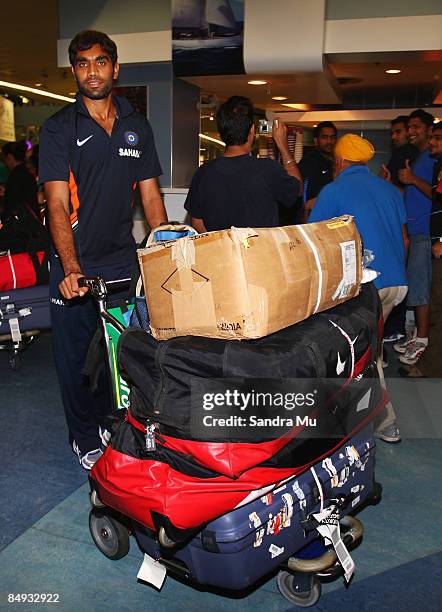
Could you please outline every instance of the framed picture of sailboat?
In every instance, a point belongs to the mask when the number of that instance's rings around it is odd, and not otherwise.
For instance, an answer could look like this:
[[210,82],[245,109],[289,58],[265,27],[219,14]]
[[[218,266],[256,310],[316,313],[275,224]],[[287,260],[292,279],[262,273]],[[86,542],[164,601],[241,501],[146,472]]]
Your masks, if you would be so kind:
[[229,74],[244,74],[243,52],[244,0],[172,0],[172,52],[174,72],[178,76],[193,76]]

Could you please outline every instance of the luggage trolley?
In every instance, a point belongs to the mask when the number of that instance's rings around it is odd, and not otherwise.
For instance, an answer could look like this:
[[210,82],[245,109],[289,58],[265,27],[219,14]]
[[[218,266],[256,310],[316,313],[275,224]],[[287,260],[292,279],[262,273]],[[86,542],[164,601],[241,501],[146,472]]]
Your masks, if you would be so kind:
[[[264,576],[277,572],[277,586],[283,596],[292,604],[302,607],[311,607],[319,600],[321,593],[321,579],[334,579],[342,573],[342,567],[334,549],[323,544],[316,531],[319,522],[312,516],[319,509],[319,492],[309,471],[284,481],[288,484],[303,479],[312,490],[312,506],[293,519],[300,519],[300,528],[305,538],[305,545],[294,549],[282,563],[277,560],[267,561],[268,553],[257,556],[259,567],[248,568],[248,572],[238,570],[247,566],[251,559],[249,551],[255,549],[268,526],[258,521],[255,529],[242,536],[242,544],[234,543],[224,546],[228,561],[222,561],[222,552],[210,540],[210,534],[217,532],[228,536],[235,521],[241,521],[243,525],[250,521],[250,517],[262,502],[262,497],[250,502],[210,522],[187,542],[177,543],[169,537],[163,527],[156,533],[112,508],[105,506],[100,499],[92,478],[90,499],[92,508],[90,512],[89,523],[91,535],[97,547],[108,559],[115,560],[122,558],[129,552],[130,542],[129,533],[134,534],[142,551],[160,563],[171,573],[186,579],[191,583],[211,587],[221,587],[228,591],[245,591]],[[116,355],[119,335],[127,328],[134,309],[134,304],[128,304],[126,312],[121,307],[107,308],[107,284],[100,278],[83,277],[79,283],[90,288],[92,297],[97,301],[104,335],[108,366],[111,376],[113,405],[117,411],[129,407],[129,387],[119,373]],[[347,547],[354,547],[362,538],[363,526],[360,520],[346,513],[353,510],[355,497],[348,492],[328,501],[333,504],[334,512],[345,511],[340,521],[342,540]],[[371,471],[367,470],[368,482],[364,484],[366,491],[363,504],[376,504],[380,502],[382,490],[380,484],[374,481],[374,456]],[[371,436],[369,446],[373,452],[375,445],[371,430],[366,428],[354,443],[361,446],[367,436]],[[192,228],[177,226],[172,228],[174,232],[173,238],[179,237],[178,232],[187,232]],[[236,555],[239,565],[229,570],[225,563],[231,564]],[[161,228],[161,240],[167,240],[167,228]],[[290,547],[290,527],[284,543]],[[318,462],[314,467],[319,474],[322,468]],[[247,578],[240,573],[249,574]]]
[[9,364],[13,370],[17,370],[21,367],[22,353],[42,331],[51,328],[50,316],[49,293],[49,285],[38,285],[30,287],[15,289],[0,293],[0,350],[9,352]]

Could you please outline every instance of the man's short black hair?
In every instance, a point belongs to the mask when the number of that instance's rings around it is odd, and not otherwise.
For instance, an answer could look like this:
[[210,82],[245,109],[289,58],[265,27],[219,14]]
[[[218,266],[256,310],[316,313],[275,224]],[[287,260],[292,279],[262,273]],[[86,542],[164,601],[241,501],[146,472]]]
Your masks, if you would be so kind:
[[242,145],[246,143],[250,130],[253,124],[253,106],[249,98],[239,96],[232,96],[224,103],[220,107],[217,113],[217,126],[222,139],[227,146],[238,145]]
[[14,142],[8,142],[2,146],[2,152],[5,157],[10,154],[15,158],[17,162],[24,162],[28,148],[26,141],[16,141]]
[[337,129],[335,125],[330,121],[324,121],[317,124],[317,125],[313,130],[313,136],[314,138],[318,138],[323,128],[324,129],[333,129],[335,133],[335,136],[337,136]]
[[409,117],[408,115],[400,115],[390,121],[392,127],[397,124],[402,123],[406,126],[408,121]]
[[408,121],[413,118],[419,118],[427,127],[431,127],[433,125],[434,121],[434,116],[426,111],[422,109],[418,109],[409,114]]
[[117,62],[117,48],[115,43],[104,33],[92,30],[85,30],[80,32],[71,40],[68,51],[70,64],[75,67],[76,57],[78,52],[87,50],[96,44],[100,45],[104,52],[108,54],[111,60],[112,66],[114,66]]

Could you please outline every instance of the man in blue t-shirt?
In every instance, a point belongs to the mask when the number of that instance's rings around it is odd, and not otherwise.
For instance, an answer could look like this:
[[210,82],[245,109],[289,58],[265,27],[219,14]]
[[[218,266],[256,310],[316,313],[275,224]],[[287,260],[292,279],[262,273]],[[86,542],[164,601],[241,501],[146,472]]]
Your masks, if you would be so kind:
[[106,379],[101,376],[97,394],[93,394],[85,383],[83,370],[89,345],[97,327],[98,315],[96,306],[86,289],[79,287],[78,282],[83,275],[100,276],[106,281],[124,278],[130,274],[135,254],[135,242],[132,236],[132,204],[134,187],[138,184],[147,221],[152,228],[168,220],[156,181],[161,172],[150,125],[146,118],[136,113],[126,100],[112,95],[113,82],[118,77],[117,49],[115,44],[104,32],[84,31],[76,35],[69,45],[69,57],[79,90],[75,103],[66,106],[44,123],[40,139],[39,180],[44,183],[48,205],[50,229],[54,247],[51,260],[50,281],[51,316],[55,359],[71,444],[83,468],[89,470],[102,453],[101,444],[107,440],[106,417],[112,410]]
[[430,219],[431,209],[431,190],[433,169],[435,160],[431,158],[428,149],[428,141],[434,118],[431,114],[419,108],[410,114],[407,126],[409,138],[409,142],[418,148],[420,154],[412,165],[408,159],[405,168],[399,171],[398,175],[400,182],[406,186],[404,196],[407,215],[407,223],[409,238],[409,249],[407,267],[407,271],[409,290],[407,298],[407,305],[414,308],[416,325],[414,332],[411,338],[395,344],[394,349],[401,354],[399,358],[401,362],[410,365],[415,365],[428,345],[428,339],[430,316],[430,301],[432,268],[431,263]]
[[[319,195],[308,222],[320,221],[345,214],[351,214],[354,218],[365,249],[371,250],[375,257],[373,266],[380,274],[374,281],[380,296],[385,321],[393,308],[402,301],[407,293],[405,231],[406,215],[403,199],[399,189],[388,182],[370,173],[366,163],[374,154],[374,149],[370,142],[353,134],[347,134],[338,139],[335,149],[335,181],[325,186]],[[387,442],[399,442],[401,438],[396,422],[396,417],[392,404],[388,403],[383,419],[377,426],[376,435]],[[379,375],[385,386],[380,354],[377,360]]]

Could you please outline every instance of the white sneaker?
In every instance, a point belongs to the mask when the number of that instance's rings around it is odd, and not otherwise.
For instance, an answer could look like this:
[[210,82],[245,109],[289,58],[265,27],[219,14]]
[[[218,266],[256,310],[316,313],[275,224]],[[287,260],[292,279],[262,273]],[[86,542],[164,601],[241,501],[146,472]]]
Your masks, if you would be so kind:
[[410,344],[410,343],[414,342],[415,339],[417,334],[417,329],[415,328],[413,333],[411,337],[407,337],[400,341],[395,343],[393,346],[394,350],[399,353],[404,354],[407,350]]
[[399,360],[403,363],[409,365],[415,365],[418,361],[421,356],[426,349],[428,345],[422,342],[415,340],[409,344],[405,353],[399,356]]
[[93,466],[103,454],[103,451],[100,449],[96,449],[89,451],[86,453],[82,454],[76,442],[74,440],[72,446],[74,452],[77,456],[80,464],[83,468],[87,470],[91,470]]
[[103,447],[107,447],[109,442],[111,438],[111,432],[108,430],[99,426],[99,434]]

